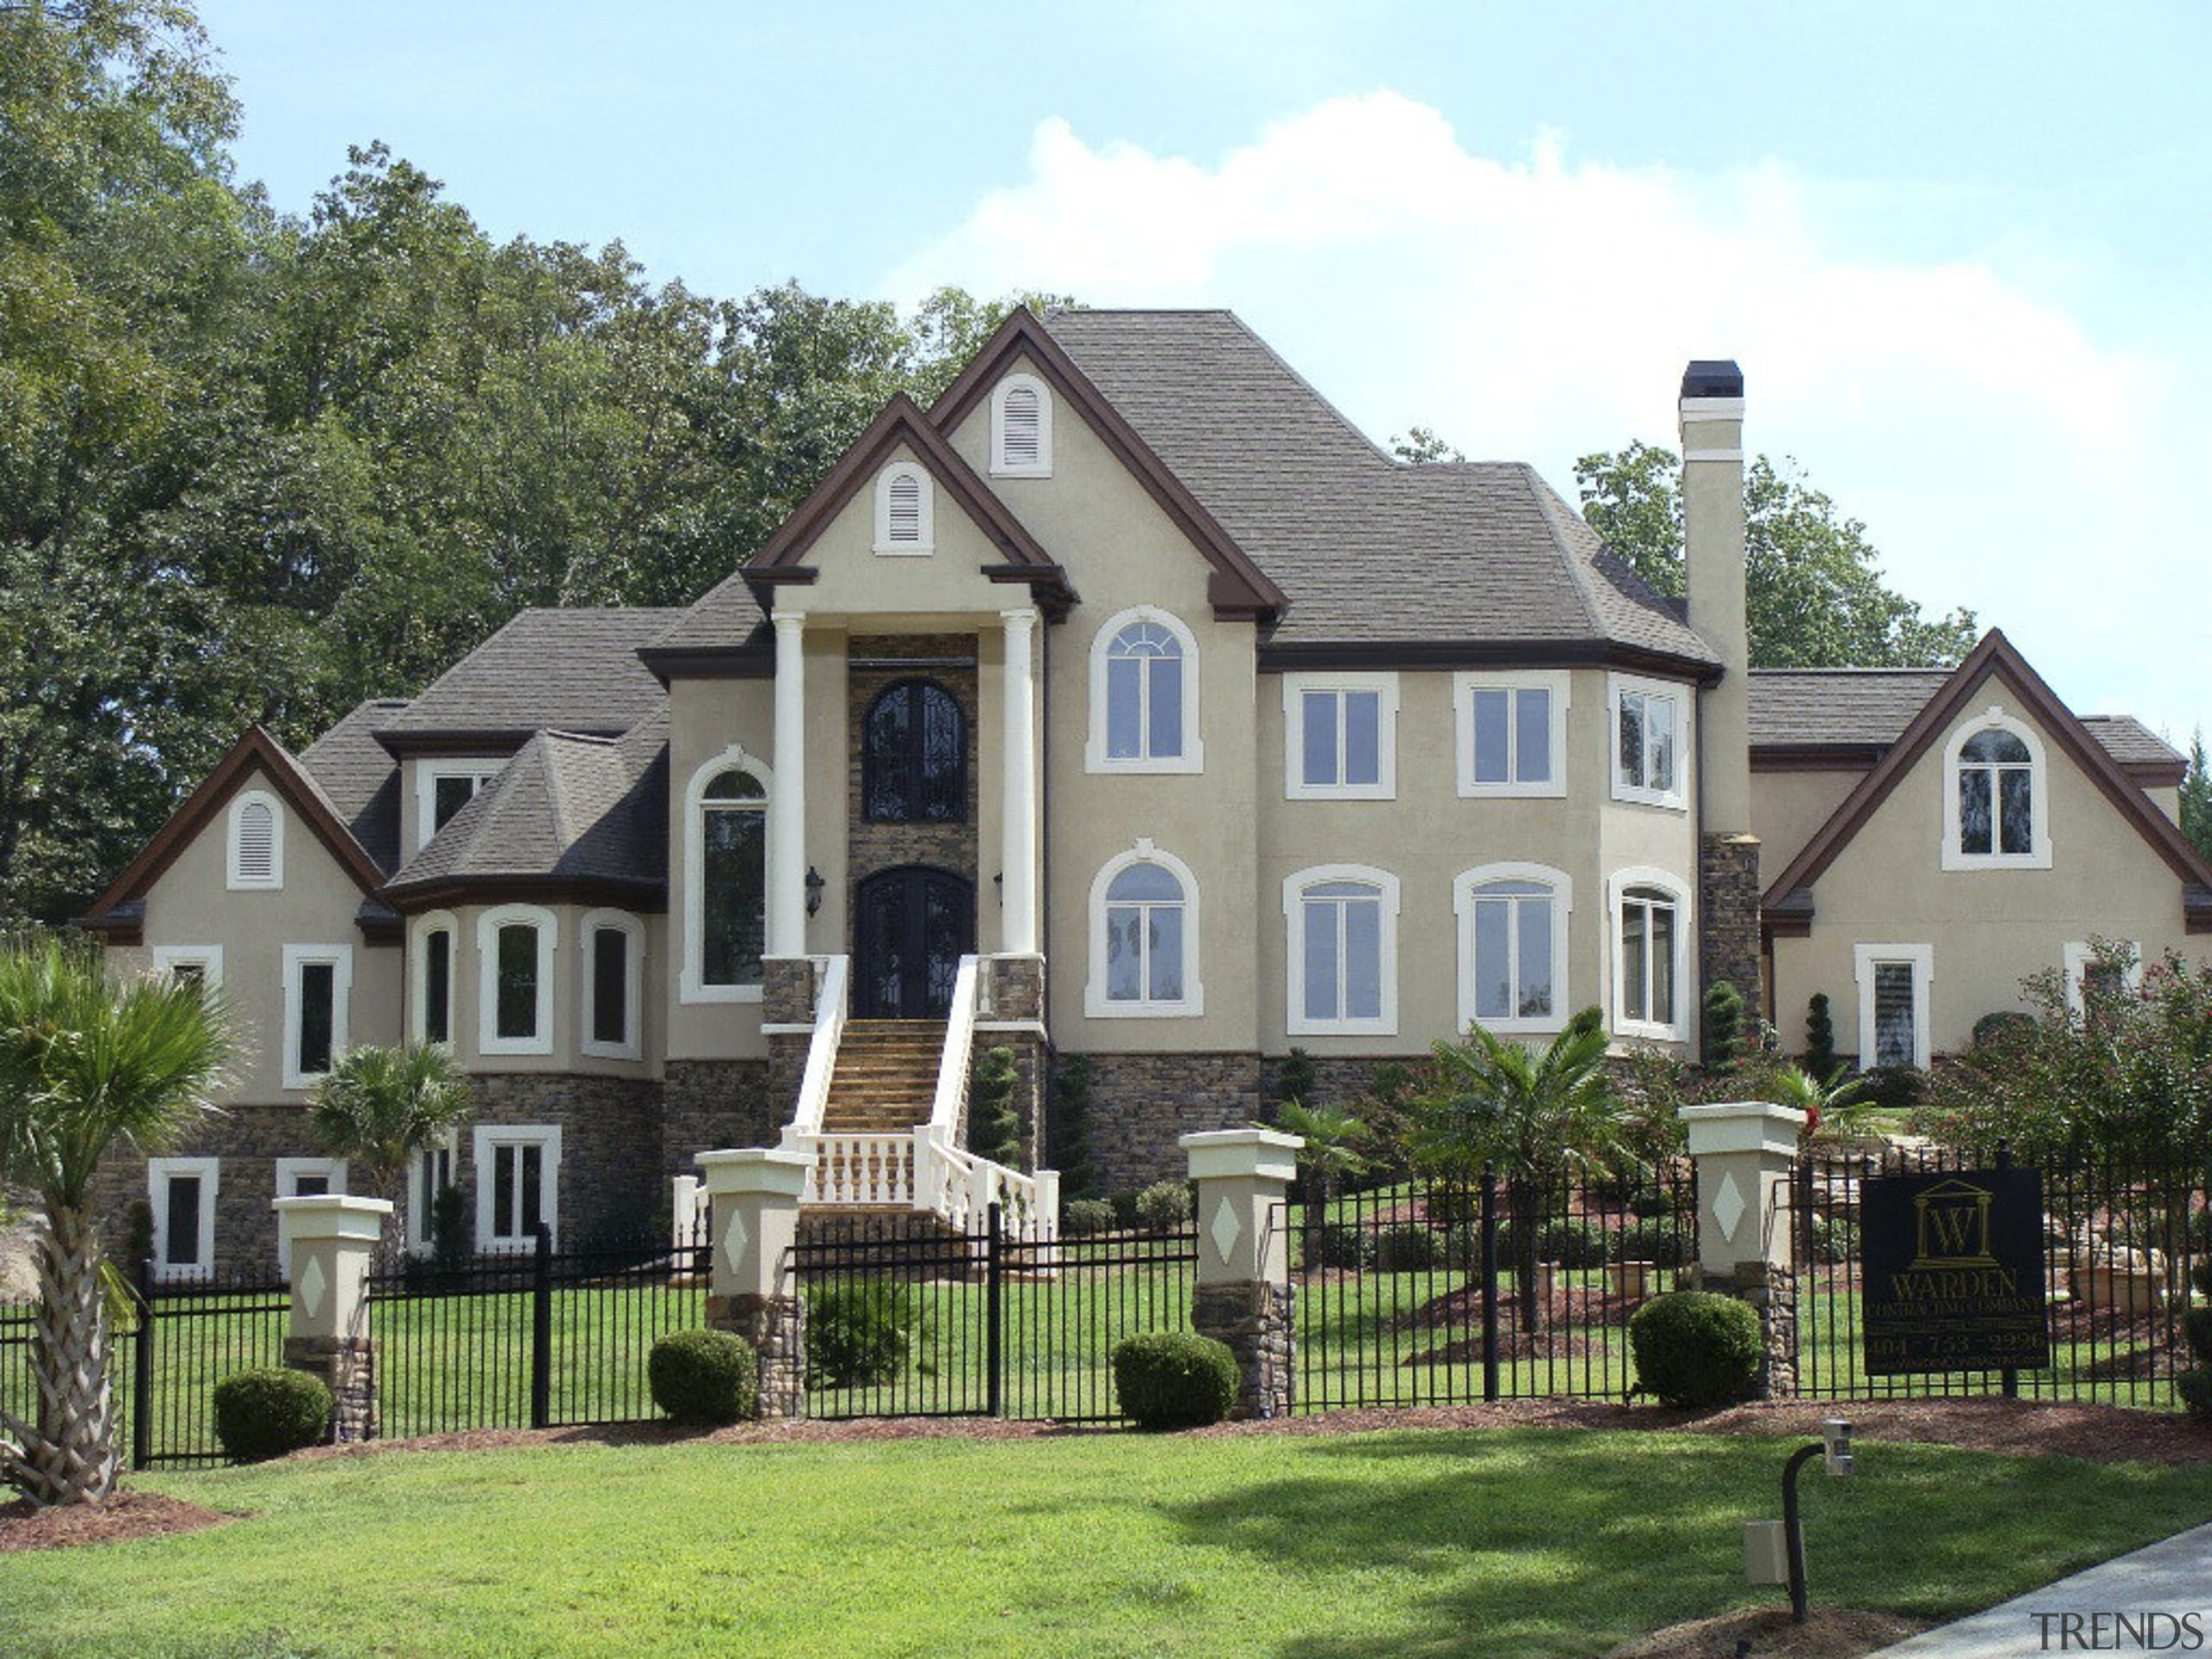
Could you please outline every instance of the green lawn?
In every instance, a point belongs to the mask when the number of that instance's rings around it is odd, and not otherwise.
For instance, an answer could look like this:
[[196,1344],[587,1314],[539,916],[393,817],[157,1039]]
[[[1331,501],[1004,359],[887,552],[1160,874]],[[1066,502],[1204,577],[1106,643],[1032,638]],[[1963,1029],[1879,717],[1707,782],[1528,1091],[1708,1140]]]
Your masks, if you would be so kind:
[[[795,1655],[1141,1656],[1587,1655],[1638,1631],[1779,1597],[1741,1582],[1740,1521],[1774,1513],[1783,1440],[1533,1431],[1160,1439],[1109,1433],[1018,1442],[922,1440],[831,1446],[547,1446],[480,1453],[400,1453],[149,1478],[145,1486],[249,1517],[219,1529],[140,1543],[9,1558],[0,1578],[0,1651],[25,1659],[355,1659],[359,1656]],[[1809,1478],[1805,1504],[1815,1601],[1944,1616],[1976,1608],[2212,1516],[2212,1467],[2106,1466],[1864,1443],[1852,1480]]]

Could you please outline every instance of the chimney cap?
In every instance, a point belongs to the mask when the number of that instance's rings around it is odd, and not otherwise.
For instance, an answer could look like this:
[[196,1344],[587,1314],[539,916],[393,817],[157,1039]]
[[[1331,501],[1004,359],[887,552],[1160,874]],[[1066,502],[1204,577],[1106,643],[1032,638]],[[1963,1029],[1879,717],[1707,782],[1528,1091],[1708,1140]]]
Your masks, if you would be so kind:
[[1683,375],[1681,390],[1681,398],[1741,398],[1744,395],[1743,372],[1733,359],[1699,359],[1689,362]]

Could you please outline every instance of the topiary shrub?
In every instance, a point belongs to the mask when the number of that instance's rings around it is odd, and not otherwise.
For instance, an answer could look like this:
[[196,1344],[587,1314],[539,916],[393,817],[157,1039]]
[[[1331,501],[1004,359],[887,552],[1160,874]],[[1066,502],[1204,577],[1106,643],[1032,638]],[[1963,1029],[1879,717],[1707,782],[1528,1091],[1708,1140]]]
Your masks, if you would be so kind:
[[884,1385],[896,1380],[904,1371],[923,1322],[909,1288],[904,1285],[869,1282],[810,1288],[807,1293],[806,1385],[810,1389]]
[[1744,1031],[1745,1005],[1741,993],[1730,982],[1720,981],[1709,987],[1702,998],[1703,1064],[1708,1071],[1725,1071],[1733,1068],[1741,1053]]
[[1633,1393],[1652,1395],[1669,1407],[1710,1408],[1748,1399],[1754,1390],[1764,1354],[1763,1333],[1758,1315],[1748,1304],[1718,1294],[1688,1291],[1666,1294],[1644,1303],[1629,1320],[1629,1336],[1639,1380]]
[[2190,1415],[2201,1421],[2212,1421],[2212,1308],[2196,1307],[2186,1311],[2183,1325],[2183,1338],[2197,1361],[2195,1366],[2177,1375],[2177,1390]]
[[1097,1198],[1100,1195],[1090,1145],[1090,1059],[1087,1055],[1064,1056],[1056,1069],[1049,1120],[1048,1155],[1039,1160],[1058,1171],[1063,1200]]
[[1238,1365],[1230,1349],[1217,1340],[1189,1332],[1143,1332],[1124,1338],[1112,1348],[1111,1364],[1122,1410],[1142,1430],[1156,1431],[1205,1426],[1225,1420],[1236,1402],[1239,1382]]
[[654,1342],[648,1357],[648,1385],[656,1405],[677,1424],[718,1427],[759,1415],[759,1355],[751,1344],[732,1332],[709,1329],[692,1329],[673,1332]]
[[1977,1048],[1987,1047],[2025,1036],[2032,1036],[2037,1028],[2034,1015],[2020,1010],[1999,1010],[1983,1014],[1975,1021],[1972,1029],[1972,1046]]
[[1833,1019],[1829,998],[1825,993],[1815,993],[1808,1001],[1806,1025],[1808,1045],[1802,1068],[1823,1086],[1833,1082],[1841,1068],[1835,1047]]
[[1148,1230],[1166,1231],[1188,1224],[1192,1216],[1192,1201],[1187,1183],[1179,1180],[1163,1180],[1142,1189],[1135,1197],[1134,1208],[1136,1223]]
[[334,1403],[330,1390],[320,1379],[297,1370],[270,1368],[238,1373],[225,1379],[213,1389],[212,1402],[215,1430],[225,1452],[234,1463],[251,1463],[275,1458],[322,1442],[327,1434]]
[[973,1072],[969,1088],[969,1150],[977,1156],[1011,1168],[1020,1168],[1022,1160],[1020,1118],[1014,1100],[1020,1078],[1012,1047],[999,1046],[989,1048]]
[[1115,1208],[1111,1203],[1101,1198],[1079,1198],[1063,1203],[1061,1209],[1061,1230],[1065,1235],[1074,1237],[1092,1236],[1113,1230],[1116,1224]]

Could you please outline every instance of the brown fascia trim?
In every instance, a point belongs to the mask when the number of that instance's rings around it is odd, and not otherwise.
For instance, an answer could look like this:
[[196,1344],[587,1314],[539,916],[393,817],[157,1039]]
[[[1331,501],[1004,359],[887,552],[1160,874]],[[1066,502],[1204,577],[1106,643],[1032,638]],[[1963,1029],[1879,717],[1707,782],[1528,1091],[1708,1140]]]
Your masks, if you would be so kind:
[[[272,786],[365,893],[374,893],[385,876],[346,823],[338,819],[302,765],[257,724],[248,729],[200,785],[178,806],[143,850],[95,901],[79,925],[101,931],[110,914],[131,899],[140,899],[194,839],[207,827],[237,786],[257,769],[267,775]],[[131,943],[118,935],[114,943]]]
[[1691,680],[1704,687],[1718,683],[1722,671],[1717,664],[1605,641],[1512,641],[1429,640],[1264,644],[1258,647],[1255,664],[1260,672],[1344,669],[1610,667]]
[[963,420],[1015,357],[1027,353],[1038,373],[1077,411],[1213,568],[1208,598],[1218,620],[1268,620],[1287,609],[1288,599],[1111,404],[1037,318],[1025,308],[1016,308],[998,331],[931,405],[928,418],[939,430],[949,432]]
[[2177,788],[2186,779],[2189,762],[2150,761],[2119,763],[2122,771],[2141,788],[2161,787]]
[[385,887],[378,896],[404,916],[438,908],[487,902],[618,903],[630,909],[655,913],[666,911],[666,882],[649,878],[568,877],[524,874],[435,877],[403,887]]
[[[536,735],[539,728],[459,728],[385,729],[374,734],[377,741],[397,760],[410,757],[448,755],[486,756],[512,755]],[[557,728],[580,735],[620,737],[628,727],[563,727]]]
[[1806,742],[1799,743],[1754,743],[1750,751],[1750,767],[1753,772],[1865,772],[1877,765],[1889,746],[1873,743],[1859,744]]
[[1810,888],[1801,888],[1789,893],[1783,899],[1762,906],[1760,918],[1763,937],[1769,941],[1776,938],[1800,938],[1810,936],[1815,912],[1815,895]]
[[355,925],[365,945],[372,947],[385,947],[399,945],[404,942],[404,918],[372,897],[365,900],[355,913]]
[[1991,629],[1921,709],[1877,766],[1868,773],[1768,890],[1764,902],[1771,906],[1783,895],[1811,887],[1990,677],[2001,677],[2062,750],[2188,886],[2212,887],[2212,865],[2186,840],[1998,629]]
[[744,647],[645,647],[637,652],[642,663],[664,686],[676,677],[706,679],[772,679],[774,672],[773,653]]

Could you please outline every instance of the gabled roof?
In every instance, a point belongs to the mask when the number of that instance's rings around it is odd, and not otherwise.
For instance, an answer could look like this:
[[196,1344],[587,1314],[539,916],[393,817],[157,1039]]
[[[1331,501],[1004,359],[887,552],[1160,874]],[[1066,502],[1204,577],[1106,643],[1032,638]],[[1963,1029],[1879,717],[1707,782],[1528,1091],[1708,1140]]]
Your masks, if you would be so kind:
[[512,752],[537,731],[553,728],[606,736],[620,735],[661,706],[665,691],[636,655],[684,613],[669,607],[582,607],[523,610],[442,676],[374,735],[391,753]]
[[399,767],[374,735],[409,706],[405,699],[372,699],[359,704],[301,753],[300,762],[321,787],[353,835],[381,869],[389,874],[397,868],[399,851]]
[[79,924],[88,931],[105,932],[117,944],[137,944],[146,893],[191,842],[210,826],[239,785],[257,771],[264,773],[271,788],[368,896],[374,894],[385,874],[353,832],[341,810],[309,772],[261,726],[249,728],[203,782],[182,802],[141,852],[97,899]]
[[666,900],[666,718],[660,711],[618,738],[554,731],[539,732],[430,840],[383,891],[399,907],[415,911],[457,894],[607,899],[657,908]]
[[2002,680],[2021,701],[2058,748],[2103,794],[2177,875],[2183,886],[2183,910],[2190,931],[2212,930],[2212,866],[2126,773],[2107,747],[2069,710],[1999,631],[1992,629],[1920,709],[1887,750],[1781,874],[1770,883],[1761,903],[1782,925],[1794,930],[1810,924],[1815,883],[1910,772],[1993,677]]

